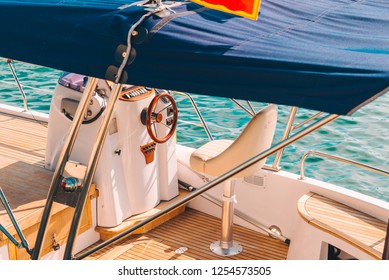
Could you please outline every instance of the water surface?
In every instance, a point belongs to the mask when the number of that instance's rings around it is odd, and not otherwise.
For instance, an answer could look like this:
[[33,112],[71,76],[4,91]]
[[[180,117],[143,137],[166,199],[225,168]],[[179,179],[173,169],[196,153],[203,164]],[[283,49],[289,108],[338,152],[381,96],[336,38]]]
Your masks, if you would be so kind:
[[[302,155],[309,150],[319,151],[342,157],[389,171],[389,94],[387,93],[359,110],[350,117],[341,117],[332,123],[307,136],[286,148],[281,163],[282,170],[299,173],[299,166]],[[389,202],[389,182],[388,177],[349,165],[331,160],[311,157],[306,160],[306,176],[332,183]],[[215,139],[235,139],[250,118],[250,116],[227,98],[217,98],[201,95],[193,94],[196,103]],[[30,110],[49,112],[52,93],[61,72],[49,68],[15,63],[15,69],[26,93]],[[174,95],[179,107],[179,120],[177,139],[179,143],[193,147],[199,147],[208,141],[207,135],[200,124],[189,100],[179,95]],[[10,72],[5,61],[0,59],[0,102],[6,103],[17,106],[22,106],[23,102]],[[284,126],[290,110],[289,106],[279,106],[279,121],[274,142],[280,141],[282,137]],[[299,108],[295,124],[303,121],[317,112]],[[263,108],[266,104],[252,102],[255,111]],[[274,158],[269,158],[269,163]]]

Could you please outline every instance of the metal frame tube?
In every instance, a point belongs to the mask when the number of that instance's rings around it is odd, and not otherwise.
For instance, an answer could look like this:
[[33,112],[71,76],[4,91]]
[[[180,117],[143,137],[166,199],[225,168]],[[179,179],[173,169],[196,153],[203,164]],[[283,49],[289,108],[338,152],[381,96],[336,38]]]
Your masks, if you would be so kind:
[[254,115],[254,113],[250,111],[241,104],[235,99],[234,98],[230,98],[231,102],[232,101],[247,113],[251,116],[253,117]]
[[95,174],[100,156],[103,148],[108,131],[110,121],[116,104],[122,89],[122,84],[115,84],[113,89],[100,126],[96,139],[95,144],[93,147],[87,168],[85,178],[82,187],[83,188],[80,194],[75,211],[70,229],[68,238],[64,254],[64,259],[72,259],[72,251],[74,244],[75,239],[78,231],[81,215],[84,208],[91,184]]
[[98,245],[89,251],[79,255],[76,259],[82,259],[116,241],[126,236],[136,230],[142,227],[148,223],[185,204],[197,197],[201,194],[205,192],[237,174],[243,170],[263,159],[282,149],[290,144],[295,142],[306,135],[316,130],[339,117],[338,115],[333,114],[317,121],[306,128],[287,139],[284,140],[266,150],[229,171],[218,177],[201,187],[193,191],[184,197],[174,202],[157,213],[142,221],[113,237]]
[[247,100],[246,102],[250,109],[253,114],[255,115],[256,113],[255,109],[253,108],[250,102],[250,101]]
[[292,130],[295,130],[303,126],[313,120],[322,115],[325,112],[318,112],[318,113],[314,115],[297,125],[292,127]]
[[367,165],[354,161],[339,157],[319,152],[311,151],[307,151],[303,156],[301,160],[300,167],[300,178],[298,178],[302,180],[305,179],[305,173],[304,171],[305,167],[304,162],[305,164],[305,159],[310,155],[314,155],[339,161],[341,162],[350,164],[359,167],[372,171],[379,173],[379,174],[389,176],[389,172],[384,170],[380,169]]
[[[2,203],[14,227],[21,241],[21,243],[22,247],[26,249],[29,254],[31,254],[31,251],[29,247],[28,243],[21,230],[10,207],[8,202],[1,187],[0,188],[0,200]],[[4,232],[11,241],[12,242],[15,244],[14,241],[16,240],[12,237],[11,239],[9,233],[6,231],[4,231]],[[4,228],[0,225],[4,230],[6,229]]]
[[23,98],[24,110],[24,111],[28,111],[27,98],[23,89],[20,83],[16,73],[13,66],[12,65],[12,59],[7,59],[7,63],[10,70],[16,83],[19,90]]
[[[289,136],[292,129],[294,120],[298,109],[298,107],[292,107],[288,118],[287,122],[282,139],[283,140],[287,139]],[[280,170],[279,165],[284,149],[280,149],[277,153],[272,166],[272,170],[278,171]]]
[[202,115],[199,110],[197,106],[197,105],[192,97],[188,94],[184,92],[180,92],[172,91],[173,93],[185,96],[186,97],[189,99],[204,129],[210,141],[213,141],[214,139],[208,127],[205,122],[205,121],[202,116]]
[[4,233],[7,238],[18,248],[21,248],[22,247],[20,243],[10,234],[6,228],[4,228],[0,223],[0,231]]
[[59,157],[53,176],[49,190],[45,207],[42,216],[41,221],[35,242],[35,246],[32,253],[32,259],[38,259],[49,219],[54,197],[61,182],[61,178],[66,164],[69,158],[72,151],[81,125],[86,114],[89,103],[97,84],[97,78],[89,78],[88,82],[78,106],[67,136],[64,143],[63,148]]

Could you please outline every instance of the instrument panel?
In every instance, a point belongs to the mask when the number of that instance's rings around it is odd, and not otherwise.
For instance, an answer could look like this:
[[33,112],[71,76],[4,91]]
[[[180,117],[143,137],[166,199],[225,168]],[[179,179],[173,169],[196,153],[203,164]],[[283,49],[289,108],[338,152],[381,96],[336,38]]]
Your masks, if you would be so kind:
[[123,101],[133,102],[144,99],[150,96],[151,95],[155,94],[155,90],[154,89],[141,86],[131,86],[123,89],[121,94],[120,95],[119,99]]

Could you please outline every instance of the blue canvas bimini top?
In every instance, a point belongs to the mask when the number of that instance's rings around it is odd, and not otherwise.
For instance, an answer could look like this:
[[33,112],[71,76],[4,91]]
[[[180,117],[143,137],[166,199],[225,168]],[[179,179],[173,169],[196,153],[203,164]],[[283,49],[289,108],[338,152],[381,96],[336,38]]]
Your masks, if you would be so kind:
[[[265,0],[262,4],[258,21],[253,21],[205,8],[193,3],[188,3],[170,8],[175,12],[163,18],[153,15],[147,17],[136,27],[137,35],[130,38],[133,55],[124,69],[122,81],[126,83],[217,96],[296,106],[338,114],[348,114],[383,93],[389,86],[389,0]],[[135,1],[76,0],[12,1],[0,0],[0,56],[99,78],[115,80],[115,75],[123,60],[122,53],[128,46],[128,35],[132,28],[148,11],[142,7],[130,5]]]

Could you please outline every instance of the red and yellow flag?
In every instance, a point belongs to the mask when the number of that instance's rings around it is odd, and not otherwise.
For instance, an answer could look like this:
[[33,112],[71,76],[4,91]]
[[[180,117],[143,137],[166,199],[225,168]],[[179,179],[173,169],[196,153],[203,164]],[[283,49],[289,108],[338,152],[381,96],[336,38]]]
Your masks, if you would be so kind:
[[194,2],[209,8],[222,11],[240,16],[248,18],[253,20],[257,20],[259,10],[260,6],[261,0],[191,0]]

